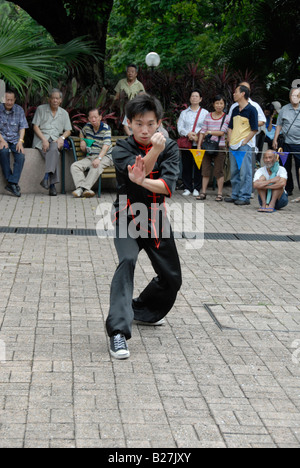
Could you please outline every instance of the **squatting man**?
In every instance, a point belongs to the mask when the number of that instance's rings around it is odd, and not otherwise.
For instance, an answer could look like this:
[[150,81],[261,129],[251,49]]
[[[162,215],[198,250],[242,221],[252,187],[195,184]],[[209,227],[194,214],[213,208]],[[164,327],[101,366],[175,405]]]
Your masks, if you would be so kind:
[[279,164],[278,158],[278,154],[269,149],[264,155],[263,159],[265,166],[259,169],[256,173],[254,179],[254,188],[258,190],[260,207],[258,211],[264,213],[272,213],[285,207],[288,203],[288,196],[285,188],[287,183],[288,175],[286,169]]

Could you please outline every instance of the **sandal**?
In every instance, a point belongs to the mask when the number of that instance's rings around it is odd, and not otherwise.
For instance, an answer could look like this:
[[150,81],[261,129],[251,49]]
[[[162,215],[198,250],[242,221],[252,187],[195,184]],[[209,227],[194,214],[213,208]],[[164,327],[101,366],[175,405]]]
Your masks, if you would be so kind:
[[215,200],[217,202],[222,202],[223,201],[223,197],[222,194],[218,194]]
[[276,209],[275,208],[267,207],[265,211],[265,212],[270,213],[275,213],[276,211]]
[[204,193],[200,193],[200,194],[197,198],[196,196],[196,200],[202,200],[200,201],[206,200],[207,195]]
[[267,208],[261,208],[257,211],[259,212],[264,213],[274,213],[276,212],[275,208],[265,207]]

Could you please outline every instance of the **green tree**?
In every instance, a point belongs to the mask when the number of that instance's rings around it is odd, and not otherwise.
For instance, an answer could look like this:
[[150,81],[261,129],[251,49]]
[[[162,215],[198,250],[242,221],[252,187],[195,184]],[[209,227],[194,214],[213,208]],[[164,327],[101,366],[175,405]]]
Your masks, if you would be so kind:
[[183,67],[188,62],[199,61],[208,65],[212,63],[219,43],[214,40],[217,36],[215,31],[220,27],[220,15],[224,1],[196,0],[126,0],[115,0],[114,7],[110,21],[108,39],[108,62],[115,72],[119,72],[124,69],[125,64],[132,61],[143,65],[146,54],[153,50],[160,54],[162,61],[162,68],[175,71]]
[[224,66],[230,71],[240,70],[244,74],[251,70],[261,82],[271,86],[274,82],[288,88],[292,80],[299,77],[299,45],[300,41],[299,0],[125,0],[115,0],[114,6],[109,25],[107,63],[116,74],[122,71],[128,62],[135,62],[139,65],[143,65],[146,54],[153,50],[160,54],[162,61],[159,68],[178,73],[190,63],[199,63],[202,68],[221,70]]
[[233,67],[239,66],[245,68],[257,69],[258,73],[264,74],[270,70],[276,60],[284,57],[290,61],[291,68],[291,72],[295,73],[299,64],[299,54],[300,26],[299,17],[300,9],[298,0],[243,0],[243,9],[240,9],[238,4],[234,2],[229,6],[225,14],[226,22],[224,26],[224,31],[226,39],[223,43],[220,52],[223,62],[230,62]]
[[113,0],[74,0],[70,1],[58,0],[45,1],[37,0],[12,0],[12,3],[25,10],[28,14],[48,31],[58,45],[71,41],[80,37],[85,36],[91,41],[95,42],[102,56],[101,60],[98,55],[86,65],[85,72],[81,74],[80,79],[83,84],[88,85],[92,85],[96,82],[103,82],[104,76],[104,60],[106,45],[107,26],[113,4]]

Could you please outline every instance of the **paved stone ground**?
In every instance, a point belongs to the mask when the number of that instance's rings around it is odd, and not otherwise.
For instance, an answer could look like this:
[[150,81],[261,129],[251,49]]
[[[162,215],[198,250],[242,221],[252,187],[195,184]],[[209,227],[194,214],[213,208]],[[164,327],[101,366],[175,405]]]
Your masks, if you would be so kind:
[[[112,239],[100,239],[92,235],[72,235],[72,229],[94,229],[101,218],[97,200],[74,200],[70,195],[53,198],[39,195],[25,196],[18,200],[8,196],[0,196],[0,227],[10,227],[10,232],[0,232],[0,447],[185,447],[300,447],[300,243],[295,241],[300,234],[299,204],[290,204],[283,212],[265,215],[257,213],[258,204],[255,199],[250,207],[240,208],[223,203],[216,203],[213,192],[205,203],[205,232],[215,234],[214,238],[205,240],[202,249],[195,249],[198,241],[177,239],[182,264],[184,283],[176,305],[168,317],[166,326],[159,329],[135,326],[129,343],[132,356],[129,361],[120,362],[110,359],[104,324],[108,309],[110,284],[117,262]],[[141,253],[136,273],[136,294],[152,279],[153,272],[147,257]],[[100,207],[109,206],[115,195],[104,191]],[[178,204],[197,204],[191,199],[185,200],[178,192],[173,201]],[[49,234],[48,227],[70,230],[64,235]],[[247,241],[227,234],[234,234],[252,234]],[[42,228],[35,234],[19,228]],[[181,229],[176,218],[175,231]]]

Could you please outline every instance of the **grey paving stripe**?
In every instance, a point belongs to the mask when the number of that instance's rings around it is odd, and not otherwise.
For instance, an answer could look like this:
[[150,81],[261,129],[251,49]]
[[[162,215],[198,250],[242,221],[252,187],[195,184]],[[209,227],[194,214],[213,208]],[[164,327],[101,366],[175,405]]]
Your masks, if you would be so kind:
[[[99,235],[105,237],[113,237],[113,231],[96,231],[96,229],[56,228],[47,227],[43,228],[0,226],[0,233],[15,234],[52,235],[72,236],[95,237]],[[204,240],[211,240],[246,241],[289,242],[300,242],[300,235],[289,235],[267,234],[261,234],[255,233],[251,234],[241,233],[208,233],[204,233]],[[175,239],[185,239],[194,240],[203,238],[203,233],[187,232],[176,232],[175,230],[174,235]]]

